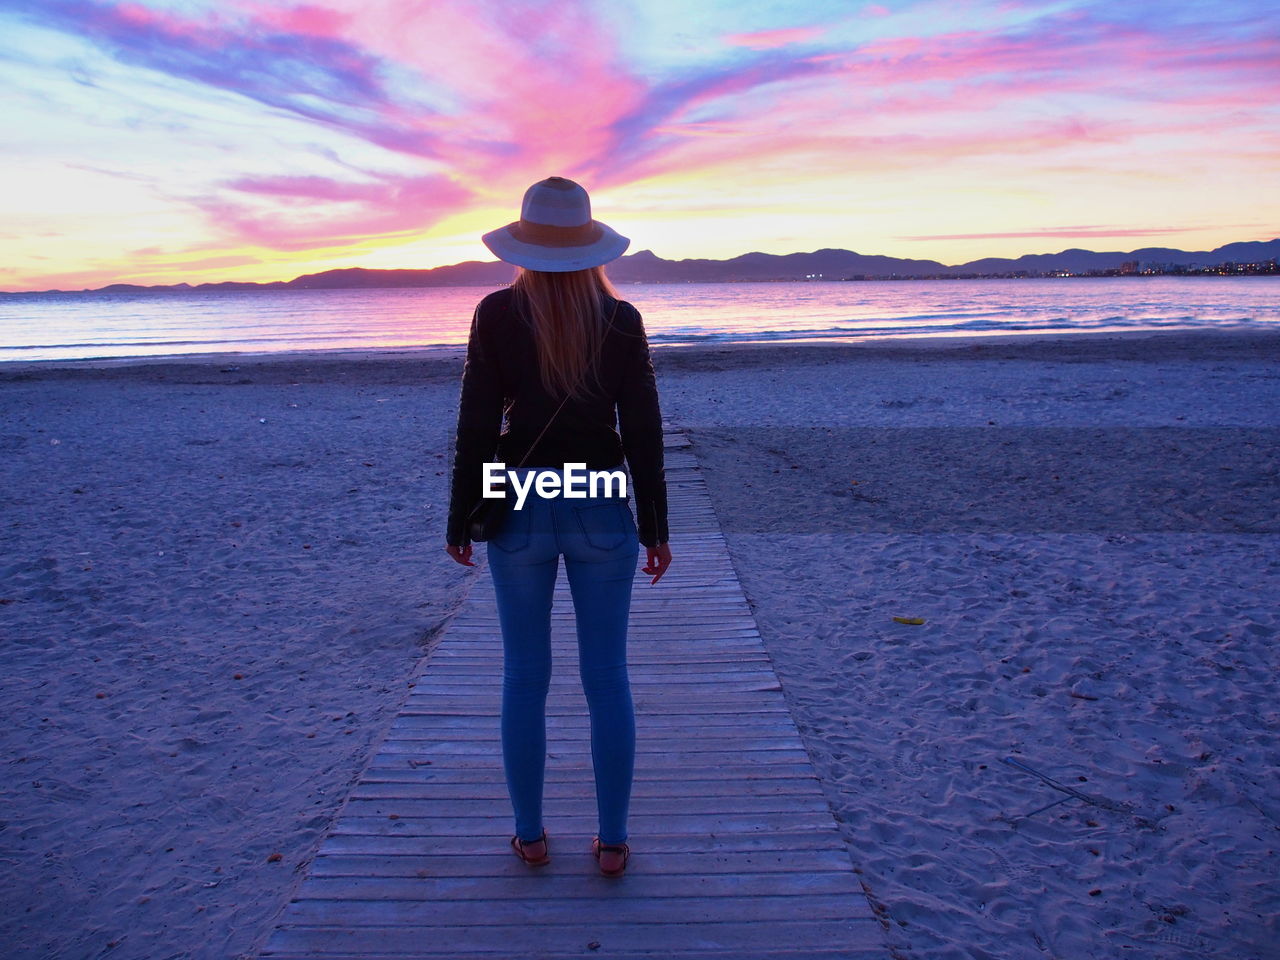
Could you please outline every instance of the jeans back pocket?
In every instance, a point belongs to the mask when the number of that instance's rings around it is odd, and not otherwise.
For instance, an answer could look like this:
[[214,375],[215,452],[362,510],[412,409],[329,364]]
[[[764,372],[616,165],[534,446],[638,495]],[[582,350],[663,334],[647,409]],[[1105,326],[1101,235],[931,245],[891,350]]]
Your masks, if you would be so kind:
[[603,551],[614,551],[634,535],[635,525],[627,503],[621,499],[574,505],[575,517],[589,545],[595,549]]

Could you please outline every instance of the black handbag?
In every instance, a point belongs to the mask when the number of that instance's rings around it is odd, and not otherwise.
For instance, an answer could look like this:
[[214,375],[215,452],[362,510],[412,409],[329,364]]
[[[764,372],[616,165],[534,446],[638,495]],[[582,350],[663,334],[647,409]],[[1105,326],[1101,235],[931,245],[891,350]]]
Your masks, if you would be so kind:
[[[509,493],[500,498],[482,497],[469,513],[467,519],[468,536],[471,541],[482,542],[490,540],[500,532],[510,509]],[[569,398],[567,393],[560,405],[548,420],[540,433],[528,450],[516,469],[521,468]],[[610,324],[605,333],[605,339],[612,328],[612,321],[617,311],[616,302]]]
[[[500,532],[510,508],[509,493],[500,498],[482,497],[467,517],[469,540],[482,542],[490,540]],[[567,394],[557,409],[527,452],[516,469],[522,466],[563,407],[568,398]]]
[[469,540],[483,542],[491,539],[497,534],[507,514],[506,498],[499,499],[482,497],[467,518]]

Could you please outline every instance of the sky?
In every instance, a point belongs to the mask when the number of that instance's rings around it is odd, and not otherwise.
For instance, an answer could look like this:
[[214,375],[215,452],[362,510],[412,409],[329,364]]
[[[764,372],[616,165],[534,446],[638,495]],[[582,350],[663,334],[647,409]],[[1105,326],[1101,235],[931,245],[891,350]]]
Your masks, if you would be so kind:
[[0,290],[84,289],[115,282],[271,281],[339,267],[418,268],[492,258],[479,235],[518,218],[524,189],[547,176],[567,176],[588,188],[595,217],[632,239],[630,249],[674,259],[837,248],[954,264],[988,256],[1166,246],[1195,250],[1280,236],[1280,25],[1271,0],[1136,2],[856,2],[728,0],[321,0],[312,4],[244,0],[0,0]]

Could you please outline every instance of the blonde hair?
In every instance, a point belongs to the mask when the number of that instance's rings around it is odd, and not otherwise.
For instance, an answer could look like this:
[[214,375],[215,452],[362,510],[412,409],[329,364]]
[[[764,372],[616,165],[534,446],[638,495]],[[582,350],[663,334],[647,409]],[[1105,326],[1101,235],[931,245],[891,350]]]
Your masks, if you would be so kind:
[[522,301],[534,330],[541,380],[548,392],[581,398],[588,368],[599,387],[599,365],[595,362],[600,354],[609,319],[604,312],[604,296],[620,299],[618,292],[609,280],[602,265],[582,270],[563,272],[538,271],[519,267],[512,287]]

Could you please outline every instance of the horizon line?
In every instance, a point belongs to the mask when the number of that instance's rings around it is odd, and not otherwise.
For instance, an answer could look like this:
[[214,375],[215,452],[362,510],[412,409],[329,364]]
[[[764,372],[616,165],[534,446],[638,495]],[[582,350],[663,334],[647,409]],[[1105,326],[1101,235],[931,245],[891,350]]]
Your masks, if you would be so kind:
[[[1080,247],[1071,247],[1048,253],[1026,253],[1013,257],[982,257],[956,264],[948,264],[925,258],[897,257],[885,254],[866,254],[844,247],[822,247],[808,251],[793,251],[786,253],[773,253],[762,250],[751,250],[725,258],[687,257],[675,260],[660,256],[650,248],[623,254],[605,266],[645,253],[669,263],[677,264],[692,261],[712,263],[726,263],[755,254],[774,257],[809,256],[827,251],[849,253],[856,256],[877,257],[893,260],[937,263],[945,269],[953,269],[984,261],[997,260],[1012,263],[1027,257],[1058,256],[1075,252],[1103,255],[1112,254],[1134,254],[1142,250],[1165,249],[1186,253],[1209,252],[1240,243],[1265,243],[1280,242],[1280,235],[1266,239],[1233,241],[1205,251],[1192,251],[1169,247],[1144,247],[1131,250],[1096,250]],[[307,276],[317,276],[348,270],[385,273],[403,271],[427,272],[472,264],[487,266],[505,263],[498,259],[486,260],[466,260],[429,267],[333,267],[308,273],[303,273],[286,280],[222,280],[202,281],[194,284],[188,281],[149,284],[130,281],[112,281],[97,288],[28,290],[0,290],[0,295],[75,293],[88,293],[100,291],[112,286],[135,286],[149,289],[186,286],[190,287],[213,286],[230,283],[258,285],[287,284]]]

